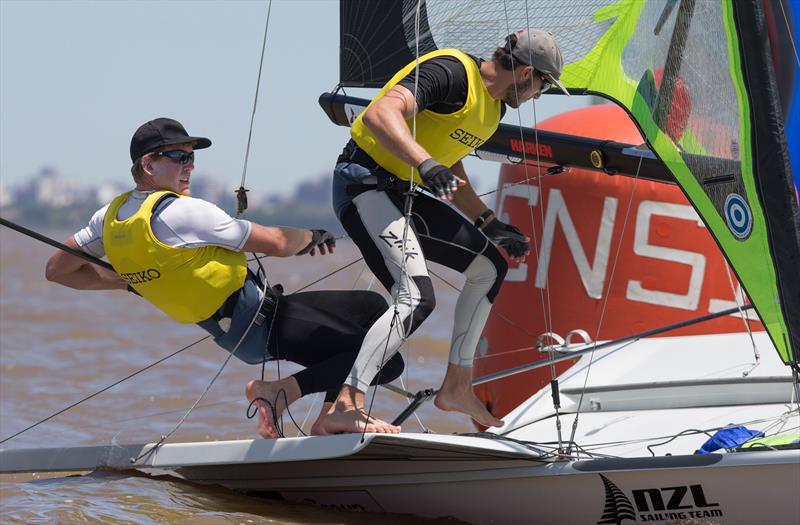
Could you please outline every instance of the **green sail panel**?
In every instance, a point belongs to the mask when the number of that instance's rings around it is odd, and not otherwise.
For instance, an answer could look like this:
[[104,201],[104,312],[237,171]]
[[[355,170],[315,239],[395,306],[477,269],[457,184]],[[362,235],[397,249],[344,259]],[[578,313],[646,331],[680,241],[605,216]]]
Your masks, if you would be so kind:
[[[748,89],[739,23],[758,24],[758,5],[751,3],[752,19],[744,21],[730,1],[641,2],[637,0],[620,2],[595,11],[595,24],[614,22],[592,51],[565,67],[563,79],[568,88],[581,88],[610,98],[626,108],[641,129],[652,149],[669,169],[728,258],[785,363],[796,362],[800,345],[798,307],[800,292],[796,283],[800,278],[796,224],[792,224],[790,185],[786,185],[786,217],[780,222],[763,205],[767,197],[759,177],[792,177],[786,156],[776,155],[772,165],[765,165],[761,149],[765,140],[786,145],[779,119],[774,119],[774,129],[761,132],[768,137],[754,135],[752,90]],[[787,230],[779,240],[775,230]],[[759,100],[760,106],[768,106],[770,101]],[[761,75],[758,83],[770,82]],[[788,251],[781,260],[775,255]]]

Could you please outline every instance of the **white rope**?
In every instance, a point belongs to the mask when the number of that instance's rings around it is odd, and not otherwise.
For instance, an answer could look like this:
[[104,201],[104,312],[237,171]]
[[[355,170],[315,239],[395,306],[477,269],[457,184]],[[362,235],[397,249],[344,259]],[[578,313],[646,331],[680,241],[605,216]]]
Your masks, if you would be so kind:
[[783,5],[783,1],[781,0],[777,2],[780,6],[786,28],[786,31],[789,37],[794,54],[795,59],[798,66],[800,66],[800,56],[798,56],[798,51],[795,43],[793,37],[792,31],[792,27],[789,22]]
[[[744,300],[744,293],[740,285],[738,294],[727,260],[724,260],[725,268],[729,284],[737,307],[745,328],[749,336],[753,351],[755,361],[752,367],[741,374],[745,377],[748,376],[760,363],[760,355],[752,333],[749,321],[749,312],[746,312],[742,309]],[[742,301],[740,301],[740,293],[741,297]]]

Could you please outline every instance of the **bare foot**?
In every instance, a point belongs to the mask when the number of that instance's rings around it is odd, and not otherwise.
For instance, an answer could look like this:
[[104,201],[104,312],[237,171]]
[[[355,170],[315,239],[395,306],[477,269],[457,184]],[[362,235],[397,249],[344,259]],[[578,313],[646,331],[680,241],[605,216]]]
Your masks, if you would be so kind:
[[442,386],[433,403],[441,410],[460,412],[470,417],[479,424],[486,427],[500,427],[505,423],[492,415],[484,405],[475,395],[472,388],[471,379],[472,369],[451,364],[448,364],[448,369]]
[[310,429],[309,434],[312,435],[324,435],[322,432],[322,422],[329,411],[332,409],[333,403],[325,401],[323,404],[317,419],[314,423]]
[[[288,405],[299,399],[301,393],[295,378],[291,376],[277,381],[269,382],[257,380],[250,381],[246,387],[246,397],[251,403],[255,401],[258,408],[259,419],[258,432],[261,437],[268,439],[273,439],[281,437],[277,424],[277,420]],[[270,406],[263,400],[269,402]]]
[[311,433],[315,435],[326,435],[340,433],[400,433],[401,428],[373,417],[368,417],[364,408],[364,393],[352,387],[345,385],[334,403],[330,404],[328,410],[320,415],[312,428]]
[[365,411],[358,409],[352,409],[341,411],[335,410],[325,416],[316,425],[317,435],[327,435],[341,433],[400,433],[400,427],[392,425],[374,417],[368,417]]

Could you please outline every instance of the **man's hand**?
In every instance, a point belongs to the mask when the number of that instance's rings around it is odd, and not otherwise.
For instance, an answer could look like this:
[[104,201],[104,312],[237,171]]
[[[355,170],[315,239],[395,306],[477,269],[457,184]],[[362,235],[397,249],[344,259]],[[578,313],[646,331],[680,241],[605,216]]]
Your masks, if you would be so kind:
[[323,229],[311,229],[312,238],[308,245],[296,255],[304,255],[308,253],[313,256],[315,255],[317,249],[319,249],[320,254],[333,253],[335,249],[336,239],[331,233]]
[[453,200],[453,193],[457,190],[459,186],[463,186],[467,183],[458,177],[447,167],[429,158],[419,165],[418,170],[425,186],[435,195],[441,199],[446,200]]
[[483,232],[497,245],[503,247],[514,262],[523,262],[525,257],[530,253],[530,245],[529,238],[522,233],[517,227],[504,223],[498,219],[494,219],[483,228]]

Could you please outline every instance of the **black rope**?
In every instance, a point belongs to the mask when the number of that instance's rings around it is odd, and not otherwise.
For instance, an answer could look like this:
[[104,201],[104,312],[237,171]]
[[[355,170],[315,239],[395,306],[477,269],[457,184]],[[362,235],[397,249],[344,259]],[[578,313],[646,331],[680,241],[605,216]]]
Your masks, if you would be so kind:
[[103,267],[111,271],[115,271],[111,264],[80,250],[75,249],[46,236],[17,224],[1,217],[0,218],[0,224],[37,240],[92,263]]

